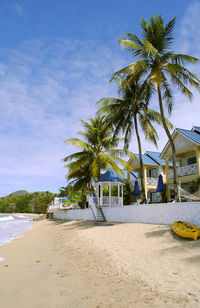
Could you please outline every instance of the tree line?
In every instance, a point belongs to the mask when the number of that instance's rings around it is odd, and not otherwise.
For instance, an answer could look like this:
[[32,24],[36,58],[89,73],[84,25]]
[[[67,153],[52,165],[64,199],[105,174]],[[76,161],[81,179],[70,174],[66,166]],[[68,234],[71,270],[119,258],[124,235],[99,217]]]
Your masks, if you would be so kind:
[[37,214],[46,213],[48,207],[53,200],[55,194],[52,193],[47,191],[48,192],[41,192],[27,193],[19,196],[11,195],[1,198],[0,199],[0,212],[3,213],[35,213]]

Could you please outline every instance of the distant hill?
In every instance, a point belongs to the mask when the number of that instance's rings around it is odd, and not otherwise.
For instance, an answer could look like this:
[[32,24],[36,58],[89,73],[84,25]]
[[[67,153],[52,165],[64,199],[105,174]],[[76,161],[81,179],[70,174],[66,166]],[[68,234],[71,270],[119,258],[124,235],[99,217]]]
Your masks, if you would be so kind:
[[17,191],[12,193],[4,197],[5,198],[10,196],[15,197],[23,196],[28,194],[32,194],[36,193],[40,195],[49,192],[47,191],[38,191],[30,193],[28,191],[24,190],[19,190]]
[[15,192],[14,192],[9,195],[10,196],[16,197],[25,195],[29,194],[29,192],[25,190],[19,190]]

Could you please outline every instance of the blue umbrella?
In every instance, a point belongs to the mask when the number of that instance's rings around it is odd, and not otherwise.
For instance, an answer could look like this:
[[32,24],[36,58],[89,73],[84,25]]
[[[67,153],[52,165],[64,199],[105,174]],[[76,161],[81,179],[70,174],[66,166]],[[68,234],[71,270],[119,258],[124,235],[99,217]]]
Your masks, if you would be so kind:
[[165,188],[163,182],[163,178],[162,174],[160,174],[158,180],[158,182],[156,190],[158,192],[164,192],[165,190]]
[[137,179],[135,182],[133,194],[135,195],[139,195],[140,193],[138,182]]
[[62,197],[61,199],[60,197],[59,203],[62,203],[62,200],[66,200],[69,201],[71,200],[66,197]]
[[60,199],[64,200],[70,200],[70,199],[66,197],[64,197]]

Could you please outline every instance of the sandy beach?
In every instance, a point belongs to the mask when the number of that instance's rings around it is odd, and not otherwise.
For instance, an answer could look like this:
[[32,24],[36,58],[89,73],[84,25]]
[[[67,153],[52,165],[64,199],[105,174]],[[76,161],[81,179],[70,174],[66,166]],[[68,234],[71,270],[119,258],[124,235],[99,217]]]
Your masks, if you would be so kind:
[[196,241],[182,239],[173,234],[170,226],[127,223],[101,223],[81,221],[53,221],[43,220],[35,223],[33,228],[23,233],[23,236],[6,245],[0,247],[0,256],[4,258],[0,265],[0,308],[18,307],[41,308],[46,307],[62,308],[89,307],[93,308],[116,307],[124,308],[133,307],[200,307],[200,240]]

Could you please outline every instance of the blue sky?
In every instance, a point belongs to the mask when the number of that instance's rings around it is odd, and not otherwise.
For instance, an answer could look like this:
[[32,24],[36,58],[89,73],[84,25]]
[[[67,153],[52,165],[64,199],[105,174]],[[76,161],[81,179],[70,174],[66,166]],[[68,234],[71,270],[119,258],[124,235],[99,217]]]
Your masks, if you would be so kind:
[[[139,24],[142,17],[148,20],[150,16],[161,13],[166,22],[177,15],[177,20],[174,34],[176,38],[174,46],[174,51],[187,53],[200,58],[200,3],[196,1],[150,1],[144,0],[126,1],[87,1],[35,0],[13,1],[0,1],[0,151],[0,197],[19,189],[25,189],[29,191],[46,190],[58,192],[59,187],[67,185],[65,177],[66,173],[62,159],[75,150],[70,146],[63,143],[65,139],[75,137],[77,131],[81,130],[80,120],[95,116],[96,109],[95,102],[104,97],[116,96],[115,87],[108,82],[113,72],[132,61],[127,51],[121,49],[116,40],[128,32],[140,35]],[[195,92],[192,104],[176,92],[176,103],[171,120],[175,127],[190,128],[194,125],[200,125],[199,118],[199,94]],[[160,138],[158,144],[161,151],[167,139],[162,129],[158,128]],[[143,150],[156,150],[152,145],[146,142],[143,137]],[[137,152],[137,146],[134,138],[130,146],[131,151]],[[196,65],[192,70],[198,74],[200,65]],[[153,101],[152,106],[156,106],[157,102]]]

